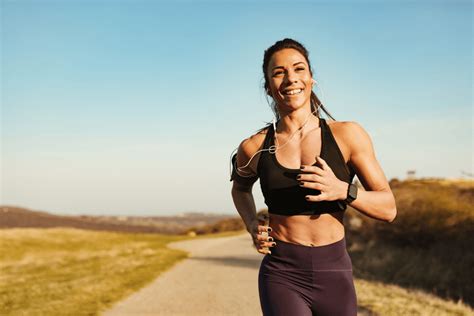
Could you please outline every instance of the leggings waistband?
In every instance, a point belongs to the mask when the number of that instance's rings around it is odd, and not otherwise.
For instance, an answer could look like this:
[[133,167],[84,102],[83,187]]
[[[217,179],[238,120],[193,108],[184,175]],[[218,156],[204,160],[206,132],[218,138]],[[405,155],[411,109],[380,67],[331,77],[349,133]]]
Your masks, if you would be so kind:
[[315,249],[332,248],[339,246],[341,245],[339,244],[344,244],[345,247],[345,235],[343,238],[335,242],[329,244],[316,246],[312,246],[294,243],[281,240],[277,238],[273,237],[274,240],[280,242],[281,244],[285,244],[289,246],[293,246],[307,248]]
[[304,265],[305,262],[315,264],[332,261],[338,259],[347,254],[345,235],[343,238],[330,244],[318,246],[310,246],[283,241],[275,238],[276,246],[270,247],[271,253],[270,255],[277,260],[289,260],[300,263]]

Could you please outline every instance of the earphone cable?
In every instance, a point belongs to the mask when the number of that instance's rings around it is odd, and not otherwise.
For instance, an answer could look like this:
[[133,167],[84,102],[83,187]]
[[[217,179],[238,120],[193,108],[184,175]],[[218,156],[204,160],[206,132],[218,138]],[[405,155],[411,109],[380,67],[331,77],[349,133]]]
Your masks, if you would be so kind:
[[[280,149],[286,145],[293,138],[296,133],[302,130],[302,129],[307,123],[311,114],[313,114],[318,110],[316,109],[309,114],[305,122],[302,126],[297,129],[283,145],[279,146],[277,137],[276,128],[275,118],[273,119],[274,133],[275,141],[276,145],[272,145],[267,149],[263,149],[256,151],[245,165],[240,167],[236,166],[236,161],[232,163],[230,170],[230,174],[232,174],[232,167],[234,167],[236,171],[237,174],[242,177],[248,177],[246,178],[254,177],[255,175],[242,169],[248,166],[257,153],[264,151],[269,151],[269,153],[274,154],[275,154],[278,149]],[[232,158],[234,151],[238,149],[238,147],[236,147],[232,152],[230,157]],[[242,175],[243,171],[244,172],[251,175]]]

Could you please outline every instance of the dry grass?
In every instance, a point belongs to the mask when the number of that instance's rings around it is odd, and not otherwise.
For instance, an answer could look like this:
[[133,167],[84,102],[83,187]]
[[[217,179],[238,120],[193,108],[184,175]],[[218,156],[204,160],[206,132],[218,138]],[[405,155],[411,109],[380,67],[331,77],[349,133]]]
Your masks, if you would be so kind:
[[422,316],[467,315],[474,315],[474,311],[464,304],[447,301],[435,296],[422,291],[405,289],[399,286],[355,278],[355,284],[357,293],[358,303],[364,310],[368,310],[376,315],[385,315],[390,316],[407,315],[414,316],[418,315]]
[[[186,252],[165,248],[167,242],[190,238],[153,234],[138,234],[89,231],[70,228],[34,229],[0,229],[0,315],[95,315],[115,302],[137,290],[182,259],[187,257]],[[216,234],[216,238],[230,234]]]
[[[75,229],[16,229],[0,230],[0,270],[0,315],[96,315],[114,303],[145,285],[180,260],[187,256],[184,252],[165,248],[166,244],[171,241],[187,239],[188,237],[151,234],[131,234],[87,231]],[[469,315],[473,312],[466,307],[417,291],[407,290],[400,287],[356,278],[355,282],[357,290],[359,305],[371,315]],[[244,231],[215,234],[211,236],[198,236],[193,239],[228,236],[245,233]]]
[[375,280],[411,288],[418,288],[445,298],[463,301],[474,306],[474,288],[469,276],[474,275],[474,254],[471,249],[474,242],[474,181],[462,181],[425,179],[400,182],[392,180],[391,185],[397,202],[398,214],[393,223],[385,223],[367,218],[350,209],[347,219],[349,223],[357,219],[358,225],[348,225],[348,244],[356,276],[369,280]]
[[[390,181],[397,203],[398,215],[395,221],[389,224],[368,218],[353,210],[347,212],[347,234],[348,248],[352,258],[359,305],[366,311],[379,315],[474,315],[474,311],[461,301],[474,305],[474,289],[471,278],[474,273],[474,254],[471,249],[474,242],[474,181],[461,181],[426,179],[410,181]],[[115,302],[137,290],[187,256],[185,252],[166,248],[167,242],[191,238],[186,236],[102,232],[55,228],[51,229],[0,229],[0,315],[96,315]],[[215,231],[236,227],[235,222],[227,221],[209,229]],[[195,236],[196,239],[240,234],[244,231]],[[456,303],[439,297],[452,299],[460,302]]]

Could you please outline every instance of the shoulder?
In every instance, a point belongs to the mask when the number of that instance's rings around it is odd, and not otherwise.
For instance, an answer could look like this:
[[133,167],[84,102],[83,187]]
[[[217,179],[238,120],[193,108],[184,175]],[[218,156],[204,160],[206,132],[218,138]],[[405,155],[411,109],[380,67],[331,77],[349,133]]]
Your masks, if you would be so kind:
[[257,151],[263,147],[264,140],[268,131],[268,128],[264,128],[241,141],[239,145],[238,152],[238,156],[242,156],[246,158],[249,158],[253,156]]
[[250,153],[255,152],[263,146],[264,140],[268,131],[268,127],[264,129],[255,133],[241,141],[239,148],[240,149],[246,153]]
[[331,131],[333,132],[337,132],[343,135],[348,134],[356,133],[355,137],[356,136],[359,136],[368,135],[368,134],[362,126],[361,124],[355,121],[327,121],[327,124],[331,127]]
[[370,136],[363,126],[359,123],[355,121],[333,121],[328,123],[330,126],[333,133],[338,135],[339,138],[350,148],[350,152],[354,153],[361,150],[372,150],[372,142]]
[[248,166],[254,171],[256,171],[256,162],[258,157],[260,153],[256,154],[259,150],[263,148],[265,138],[268,131],[268,127],[267,127],[253,134],[241,141],[238,147],[237,156],[237,165],[242,166],[247,164],[252,157],[254,157]]

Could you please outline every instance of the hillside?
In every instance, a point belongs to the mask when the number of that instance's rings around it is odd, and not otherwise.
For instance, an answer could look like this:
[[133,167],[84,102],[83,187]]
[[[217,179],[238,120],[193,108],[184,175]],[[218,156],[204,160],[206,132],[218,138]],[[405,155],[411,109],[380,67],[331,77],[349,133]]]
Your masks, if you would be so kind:
[[471,249],[474,242],[474,181],[464,180],[430,179],[416,179],[418,180],[401,181],[391,180],[390,185],[395,197],[398,213],[393,223],[386,223],[369,218],[349,207],[345,220],[347,229],[348,248],[353,262],[355,275],[362,278],[395,284],[408,288],[417,288],[447,298],[464,301],[474,307],[474,288],[466,276],[474,274],[474,254]]
[[235,215],[202,214],[200,213],[188,213],[176,216],[72,216],[56,215],[42,211],[37,211],[19,207],[4,205],[0,207],[0,228],[40,228],[67,227],[91,230],[144,233],[154,233],[177,234],[183,233],[192,227],[204,227],[229,218],[235,218]]

